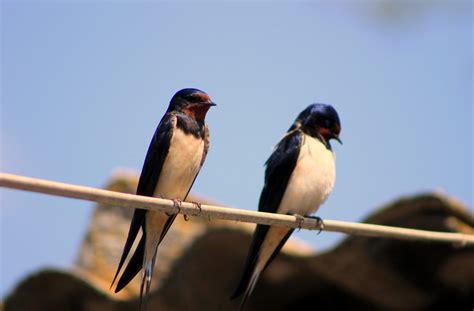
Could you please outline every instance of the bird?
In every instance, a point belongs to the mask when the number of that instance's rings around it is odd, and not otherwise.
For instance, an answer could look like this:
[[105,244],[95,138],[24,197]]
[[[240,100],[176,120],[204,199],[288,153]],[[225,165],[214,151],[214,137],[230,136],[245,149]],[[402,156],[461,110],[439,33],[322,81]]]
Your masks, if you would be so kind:
[[[342,144],[339,137],[341,126],[337,111],[330,105],[317,103],[310,105],[299,114],[284,136],[275,147],[271,155],[265,163],[264,185],[260,196],[258,208],[260,212],[266,212],[295,215],[302,219],[317,211],[327,198],[333,188],[335,181],[335,156],[330,143],[333,138]],[[285,227],[262,225],[258,224],[256,227],[240,281],[230,299],[235,299],[243,295],[240,305],[240,310],[243,310],[253,291],[260,276],[278,254],[292,233],[294,229]]]
[[[153,136],[146,155],[136,191],[137,195],[158,197],[171,199],[178,205],[185,200],[206,158],[210,142],[209,130],[205,118],[206,114],[211,107],[216,105],[206,93],[200,90],[192,88],[185,88],[174,94],[164,115],[159,123]],[[117,283],[115,293],[121,290],[143,269],[140,291],[140,301],[139,310],[146,309],[146,302],[149,291],[158,248],[175,219],[177,214],[168,214],[164,212],[141,209],[135,209],[119,264],[111,285],[112,288],[131,250],[133,244],[140,230],[142,231],[142,236],[135,250]]]

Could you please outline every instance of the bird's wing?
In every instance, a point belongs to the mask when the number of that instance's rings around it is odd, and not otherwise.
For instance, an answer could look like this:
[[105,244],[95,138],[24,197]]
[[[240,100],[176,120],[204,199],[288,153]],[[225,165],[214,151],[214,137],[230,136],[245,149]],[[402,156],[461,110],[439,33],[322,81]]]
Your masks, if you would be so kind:
[[[150,143],[141,174],[137,189],[137,195],[149,196],[153,196],[161,171],[169,149],[171,139],[173,134],[173,130],[176,124],[176,116],[173,114],[165,114],[159,124]],[[129,253],[139,231],[140,227],[144,226],[145,216],[147,211],[144,209],[135,209],[122,255],[115,275],[112,282],[111,287],[112,287]],[[145,239],[143,236],[133,256],[129,262],[125,270],[120,279],[115,292],[119,291],[131,281],[141,268],[143,261],[144,243]]]
[[[289,180],[294,169],[299,155],[300,148],[303,138],[302,134],[298,129],[287,134],[277,145],[273,153],[266,162],[265,183],[260,197],[259,206],[259,211],[266,212],[277,212]],[[257,262],[261,246],[268,232],[269,226],[261,225],[257,225],[252,241],[245,265],[244,271],[240,283],[231,298],[235,298],[241,295],[246,289],[250,281]],[[290,230],[289,234],[287,235],[276,249],[271,259],[267,262],[267,266],[279,251],[293,230]]]

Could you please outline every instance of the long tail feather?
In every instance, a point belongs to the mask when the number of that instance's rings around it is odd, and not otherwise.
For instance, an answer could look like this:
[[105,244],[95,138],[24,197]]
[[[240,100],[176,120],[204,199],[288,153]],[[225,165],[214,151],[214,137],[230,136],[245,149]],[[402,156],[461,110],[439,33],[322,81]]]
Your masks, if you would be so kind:
[[[269,258],[265,259],[260,258],[260,249],[268,232],[269,227],[265,226],[257,227],[254,237],[242,276],[237,288],[231,298],[234,299],[245,293],[240,306],[240,310],[242,311],[253,291],[259,277],[266,269],[279,253],[281,249],[288,239],[293,231],[293,229],[290,230],[284,235],[279,243],[273,251]],[[261,260],[266,260],[266,262],[258,262]]]
[[136,249],[134,254],[128,263],[122,275],[118,281],[115,291],[115,293],[119,292],[122,289],[135,277],[142,267],[145,250],[145,241],[146,237],[143,235]]
[[110,290],[112,288],[116,280],[117,276],[118,276],[127,257],[135,240],[140,228],[142,225],[147,210],[136,209],[133,216],[127,238],[124,248],[117,270],[110,286]]
[[253,236],[250,248],[247,256],[242,275],[237,287],[232,295],[229,299],[235,299],[242,295],[248,287],[248,285],[252,277],[258,258],[260,248],[268,231],[269,226],[261,225],[257,225],[255,233]]
[[155,251],[154,255],[152,259],[146,263],[144,263],[144,269],[143,276],[140,289],[140,294],[139,311],[146,310],[147,302],[148,302],[148,298],[151,286],[151,282],[154,268],[157,255],[156,251],[158,250],[156,248]]
[[244,308],[255,287],[255,286],[260,275],[260,271],[254,271],[243,296],[243,298],[241,302],[239,310],[241,311],[245,309]]

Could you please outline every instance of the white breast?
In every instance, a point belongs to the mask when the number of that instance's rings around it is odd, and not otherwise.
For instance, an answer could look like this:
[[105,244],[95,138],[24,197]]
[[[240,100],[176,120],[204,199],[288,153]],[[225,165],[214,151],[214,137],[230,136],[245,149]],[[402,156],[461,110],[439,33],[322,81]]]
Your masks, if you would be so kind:
[[333,188],[335,180],[335,158],[333,152],[327,149],[325,145],[319,140],[307,135],[302,136],[304,140],[300,151],[296,167],[294,168],[278,210],[279,213],[293,213],[303,215],[308,215],[317,211],[319,207],[326,199]]
[[[203,155],[204,141],[201,139],[189,134],[185,134],[181,129],[176,128],[173,133],[170,143],[169,151],[162,168],[160,176],[155,189],[154,196],[164,197],[163,198],[184,200],[195,178],[199,171],[201,160]],[[164,213],[156,211],[148,211],[146,218],[146,226],[147,238],[145,248],[145,262],[150,262],[155,255],[165,224],[169,217]]]
[[166,198],[183,200],[190,188],[200,168],[200,165],[203,154],[204,142],[201,138],[197,138],[191,134],[187,134],[180,129],[176,128],[171,139],[169,152],[164,162],[162,169],[155,191],[154,195]]

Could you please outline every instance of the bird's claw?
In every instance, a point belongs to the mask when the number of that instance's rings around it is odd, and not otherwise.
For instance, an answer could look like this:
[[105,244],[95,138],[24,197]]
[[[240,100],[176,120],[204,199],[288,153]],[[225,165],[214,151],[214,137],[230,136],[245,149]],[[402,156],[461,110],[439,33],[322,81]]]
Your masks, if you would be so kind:
[[[193,205],[193,206],[199,209],[199,213],[198,211],[197,215],[201,213],[202,209],[201,207],[201,203],[193,201],[191,202]],[[183,214],[184,220],[187,221],[189,220],[189,215],[185,214]]]
[[170,213],[165,213],[169,216],[179,214],[181,210],[182,200],[178,199],[172,199],[173,203],[173,205],[177,210],[176,212],[169,214]]
[[202,212],[201,203],[199,202],[194,201],[190,203],[194,204],[192,205],[194,206],[199,209],[198,215],[199,214]]
[[304,222],[304,216],[298,214],[294,214],[295,217],[298,222],[298,230],[299,232],[302,228],[302,226]]
[[182,200],[178,199],[173,199],[173,204],[175,208],[176,206],[177,210],[176,214],[180,213],[181,210]]
[[323,219],[317,216],[309,216],[309,218],[315,219],[317,221],[317,225],[319,230],[317,234],[319,235],[324,228],[324,224]]

